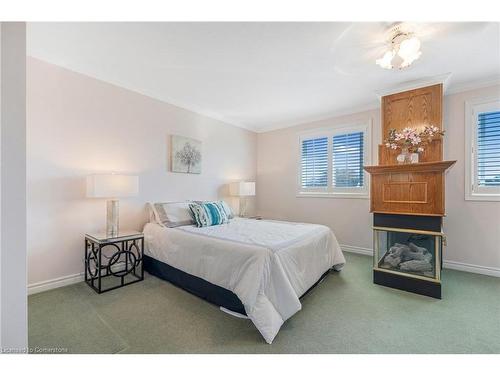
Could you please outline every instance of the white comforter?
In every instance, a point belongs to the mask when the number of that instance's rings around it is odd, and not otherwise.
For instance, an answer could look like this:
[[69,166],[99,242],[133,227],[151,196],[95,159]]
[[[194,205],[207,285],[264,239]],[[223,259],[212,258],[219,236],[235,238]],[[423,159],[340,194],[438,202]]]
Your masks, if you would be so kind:
[[268,343],[272,342],[284,322],[302,308],[299,298],[306,291],[330,268],[341,269],[345,260],[335,236],[329,228],[321,225],[235,218],[227,224],[200,228],[189,226],[174,228],[165,228],[157,224],[150,223],[145,226],[146,254],[167,264],[229,290],[236,294],[242,302],[248,316]]

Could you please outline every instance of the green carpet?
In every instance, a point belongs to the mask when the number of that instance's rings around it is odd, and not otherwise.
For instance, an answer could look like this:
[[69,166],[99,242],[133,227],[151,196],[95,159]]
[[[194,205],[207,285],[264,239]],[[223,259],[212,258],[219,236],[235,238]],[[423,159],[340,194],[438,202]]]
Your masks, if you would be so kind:
[[272,345],[267,345],[251,322],[227,315],[214,306],[164,281],[148,275],[145,281],[99,295],[82,283],[29,296],[29,347],[62,347],[73,353],[500,353],[500,279],[491,277],[449,270],[443,270],[443,301],[372,284],[371,257],[346,253],[347,263],[342,272],[331,274],[301,301],[304,308],[284,324]]

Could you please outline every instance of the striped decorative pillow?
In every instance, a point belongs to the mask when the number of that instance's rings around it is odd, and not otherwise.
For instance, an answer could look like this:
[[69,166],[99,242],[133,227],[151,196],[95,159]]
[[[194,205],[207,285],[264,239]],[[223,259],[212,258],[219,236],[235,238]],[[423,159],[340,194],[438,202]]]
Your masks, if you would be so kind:
[[207,226],[218,225],[223,224],[228,222],[228,218],[222,205],[218,202],[207,202],[202,204],[193,203],[189,204],[189,207],[197,227],[202,227]]
[[224,211],[228,219],[232,219],[234,218],[234,214],[231,208],[226,202],[222,200],[216,201],[196,201],[196,200],[192,202],[199,204],[208,203],[214,203],[220,206]]
[[231,208],[230,207],[225,201],[222,200],[218,202],[222,207],[225,212],[228,219],[230,219],[234,218],[234,213],[233,213]]

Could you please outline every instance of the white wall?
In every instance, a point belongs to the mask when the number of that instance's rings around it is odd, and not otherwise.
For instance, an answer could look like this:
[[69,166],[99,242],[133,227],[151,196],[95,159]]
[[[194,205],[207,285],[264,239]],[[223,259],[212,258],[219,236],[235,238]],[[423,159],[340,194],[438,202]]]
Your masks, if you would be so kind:
[[2,123],[1,119],[2,113],[1,109],[2,93],[2,79],[1,75],[2,69],[1,59],[2,53],[2,41],[1,43],[2,35],[2,22],[0,22],[0,349],[2,346],[2,300],[2,247],[1,243],[2,239],[2,225],[1,214],[2,206],[1,193],[2,189],[1,168],[1,162],[2,164],[1,155],[2,146],[1,143],[2,138],[1,135]]
[[[105,200],[85,198],[85,176],[92,173],[101,173],[113,171],[139,175],[140,194],[136,198],[120,200],[120,228],[141,230],[147,219],[145,205],[146,201],[171,201],[189,199],[213,199],[227,196],[226,186],[228,182],[243,179],[254,180],[256,172],[256,134],[147,97],[29,57],[27,63],[27,154],[28,222],[28,259],[29,283],[36,285],[51,280],[79,274],[83,271],[83,233],[103,230],[105,225]],[[201,139],[203,152],[202,175],[192,175],[168,172],[168,138],[171,133]]]
[[446,135],[444,153],[445,158],[449,160],[457,160],[456,164],[449,172],[446,179],[446,206],[447,216],[444,221],[444,228],[447,236],[448,244],[445,254],[445,260],[474,266],[486,267],[485,272],[490,268],[500,271],[500,201],[472,201],[464,199],[465,193],[465,101],[473,98],[490,97],[494,95],[500,97],[500,85],[487,88],[446,96],[444,102],[444,120],[446,128]]
[[3,22],[1,26],[1,114],[0,124],[1,132],[0,138],[1,168],[0,180],[1,184],[1,210],[0,221],[1,225],[0,256],[0,324],[1,328],[0,347],[5,350],[24,350],[27,346],[26,249],[26,107],[25,82],[26,28],[24,23]]
[[[354,250],[368,251],[372,250],[372,216],[369,212],[369,200],[337,198],[296,198],[298,149],[297,144],[297,133],[304,130],[354,123],[369,118],[373,119],[372,162],[377,164],[377,148],[381,141],[380,110],[374,110],[265,133],[258,134],[257,188],[257,205],[258,213],[267,217],[319,223],[327,225],[333,229],[340,243]],[[464,201],[464,103],[467,98],[489,96],[500,91],[500,86],[487,88],[446,96],[444,100],[444,125],[447,132],[445,139],[445,159],[457,160],[456,165],[449,171],[446,181],[446,207],[447,215],[444,226],[448,241],[444,254],[446,265],[452,267],[476,266],[473,270],[500,275],[500,202],[490,202]]]
[[297,134],[302,131],[329,127],[363,123],[372,120],[372,162],[376,163],[378,159],[376,146],[380,141],[380,116],[379,109],[311,123],[280,130],[258,134],[257,159],[257,209],[259,214],[267,217],[288,220],[325,224],[333,228],[340,244],[360,246],[366,248],[371,247],[372,240],[371,229],[372,216],[369,212],[369,199],[325,198],[296,197],[299,153]]

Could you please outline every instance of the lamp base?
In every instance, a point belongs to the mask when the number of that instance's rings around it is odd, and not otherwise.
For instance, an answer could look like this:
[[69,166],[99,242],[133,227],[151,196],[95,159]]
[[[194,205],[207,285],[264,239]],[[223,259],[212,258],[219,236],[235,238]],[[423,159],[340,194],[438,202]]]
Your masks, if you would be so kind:
[[247,214],[247,201],[246,197],[240,197],[239,206],[239,216],[241,217],[245,217]]
[[107,237],[114,237],[118,236],[119,232],[119,200],[115,199],[107,200],[107,209],[106,232]]

